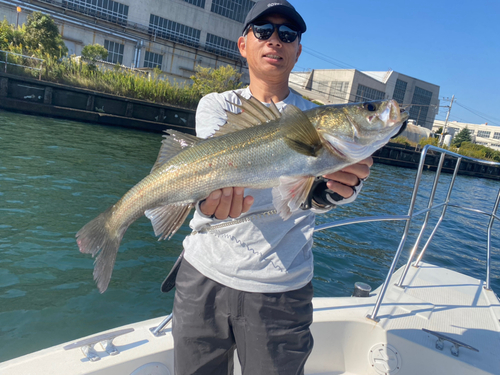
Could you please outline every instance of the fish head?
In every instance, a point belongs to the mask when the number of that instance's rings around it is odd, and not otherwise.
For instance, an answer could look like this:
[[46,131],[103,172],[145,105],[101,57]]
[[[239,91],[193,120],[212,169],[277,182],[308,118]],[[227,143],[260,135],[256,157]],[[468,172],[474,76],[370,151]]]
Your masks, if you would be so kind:
[[408,113],[401,110],[397,102],[392,100],[373,101],[340,105],[328,105],[315,108],[315,113],[307,114],[310,120],[316,128],[325,146],[331,151],[346,159],[361,160],[369,156],[378,149],[385,145],[399,130],[404,122],[408,119]]

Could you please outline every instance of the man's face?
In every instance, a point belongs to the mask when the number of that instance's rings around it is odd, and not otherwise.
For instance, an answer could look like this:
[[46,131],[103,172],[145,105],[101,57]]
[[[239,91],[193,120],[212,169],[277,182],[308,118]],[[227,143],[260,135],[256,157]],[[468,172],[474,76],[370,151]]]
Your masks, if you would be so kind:
[[[276,29],[269,39],[265,40],[260,40],[255,37],[252,30],[250,30],[245,41],[244,37],[240,37],[238,41],[238,45],[241,55],[247,59],[248,65],[251,73],[260,78],[273,81],[280,80],[284,80],[288,81],[288,77],[300,55],[302,48],[298,37],[293,43],[285,43],[280,40]],[[291,23],[289,20],[279,15],[271,15],[261,19],[277,24]]]

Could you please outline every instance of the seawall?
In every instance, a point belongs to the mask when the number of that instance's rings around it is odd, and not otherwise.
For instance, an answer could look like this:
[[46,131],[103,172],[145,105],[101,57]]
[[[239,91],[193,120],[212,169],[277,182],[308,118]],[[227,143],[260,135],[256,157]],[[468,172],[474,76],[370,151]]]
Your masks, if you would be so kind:
[[[390,143],[377,151],[373,154],[374,162],[379,163],[408,168],[417,169],[419,165],[421,154],[421,150],[414,147]],[[462,159],[459,168],[458,174],[491,179],[500,180],[500,167],[494,166],[487,166],[471,161]],[[426,156],[424,164],[424,170],[436,170],[439,163],[440,154],[436,154],[431,151]],[[457,162],[456,158],[446,156],[443,165],[442,171],[446,173],[453,173]]]
[[10,74],[0,73],[0,108],[28,114],[63,118],[94,123],[104,125],[125,127],[154,132],[162,132],[167,129],[173,129],[191,134],[195,133],[195,111],[139,100],[116,96],[94,91]]

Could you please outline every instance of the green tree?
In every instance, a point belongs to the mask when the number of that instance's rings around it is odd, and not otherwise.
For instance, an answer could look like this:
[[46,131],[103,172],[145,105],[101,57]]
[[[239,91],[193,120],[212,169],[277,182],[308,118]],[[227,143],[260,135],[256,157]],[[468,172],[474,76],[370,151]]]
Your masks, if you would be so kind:
[[193,90],[203,96],[212,92],[216,92],[220,93],[225,91],[239,89],[242,85],[241,81],[240,81],[242,74],[237,72],[232,66],[226,65],[228,66],[222,66],[216,69],[210,68],[206,68],[199,66],[195,67],[196,74],[190,78],[193,80]]
[[24,34],[25,47],[32,52],[39,50],[43,55],[47,54],[51,56],[60,57],[66,55],[68,50],[63,41],[57,26],[51,17],[40,12],[34,12],[28,16]]
[[460,148],[463,142],[472,142],[472,139],[470,130],[466,127],[460,131],[453,139],[452,146],[454,146]]
[[443,127],[441,127],[434,133],[437,134],[442,134],[443,130]]
[[107,58],[108,54],[108,51],[101,45],[97,44],[93,44],[91,45],[87,45],[82,49],[81,56],[85,59],[89,61],[93,64],[99,60],[103,60]]
[[10,50],[12,46],[17,46],[22,45],[23,41],[23,30],[20,26],[16,29],[14,25],[9,24],[5,18],[0,24],[0,50]]
[[13,37],[13,27],[9,24],[5,18],[4,19],[0,25],[0,49],[4,50],[8,50],[9,45],[12,41]]

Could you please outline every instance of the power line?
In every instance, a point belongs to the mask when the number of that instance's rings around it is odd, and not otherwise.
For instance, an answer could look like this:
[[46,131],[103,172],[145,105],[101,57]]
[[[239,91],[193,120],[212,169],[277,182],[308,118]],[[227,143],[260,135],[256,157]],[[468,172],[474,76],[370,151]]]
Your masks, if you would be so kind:
[[352,65],[349,64],[333,58],[322,53],[318,51],[316,51],[308,47],[302,47],[302,48],[304,52],[309,54],[321,60],[336,66],[343,68],[350,67],[348,68],[358,69]]
[[[353,68],[359,70],[354,66],[336,59],[334,59],[320,52],[313,50],[309,48],[303,47],[303,51],[309,54],[314,57],[331,64],[345,69],[347,67]],[[500,120],[490,115],[485,114],[467,107],[455,101],[457,105],[482,118],[486,120],[491,124],[500,126]],[[441,100],[450,100],[444,98]],[[438,106],[441,107],[448,107],[446,106]],[[456,118],[455,115],[451,117]]]
[[[456,103],[457,105],[474,114],[477,116],[482,118],[494,125],[498,125],[500,124],[500,120],[496,119],[492,117],[484,117],[490,115],[485,115],[479,112],[465,106],[464,105],[457,102]],[[493,120],[495,121],[491,121],[491,118],[495,119]]]

